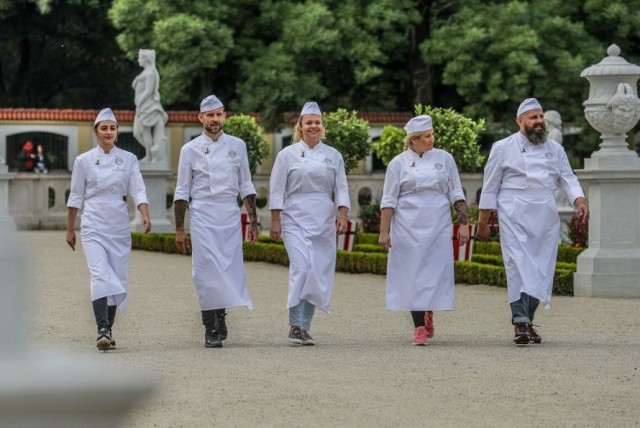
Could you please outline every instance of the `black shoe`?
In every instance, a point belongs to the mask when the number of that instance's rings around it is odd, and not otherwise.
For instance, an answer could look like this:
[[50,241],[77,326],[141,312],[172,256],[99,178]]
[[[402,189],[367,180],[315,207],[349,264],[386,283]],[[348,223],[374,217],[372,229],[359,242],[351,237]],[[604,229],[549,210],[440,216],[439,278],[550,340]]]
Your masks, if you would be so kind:
[[529,335],[528,325],[525,323],[519,323],[515,325],[515,333],[514,342],[519,345],[524,345],[529,344],[531,339]]
[[532,343],[539,344],[541,343],[542,339],[541,337],[533,327],[533,325],[529,325],[528,327],[529,333],[530,338]]
[[301,330],[302,338],[302,346],[311,346],[315,345],[315,344],[314,340],[306,330]]
[[220,336],[216,330],[210,330],[205,333],[205,347],[210,348],[219,348],[223,347],[223,345]]
[[115,349],[116,347],[116,343],[114,339],[113,338],[112,330],[109,330],[110,345],[110,349]]
[[292,346],[299,346],[303,344],[303,340],[304,340],[301,328],[296,326],[292,326],[288,337],[289,344]]
[[110,349],[111,343],[111,339],[110,334],[108,329],[104,328],[103,328],[99,330],[96,345],[98,349],[102,351],[106,351]]
[[221,309],[216,311],[216,318],[217,326],[216,330],[218,331],[220,339],[223,340],[227,339],[228,331],[225,318],[227,314],[224,309]]

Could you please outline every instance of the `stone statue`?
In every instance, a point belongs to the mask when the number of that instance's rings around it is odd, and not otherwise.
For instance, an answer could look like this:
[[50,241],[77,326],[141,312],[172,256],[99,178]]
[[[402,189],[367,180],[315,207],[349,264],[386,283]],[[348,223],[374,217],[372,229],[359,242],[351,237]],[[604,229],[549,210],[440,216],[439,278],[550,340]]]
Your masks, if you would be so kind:
[[[570,219],[574,211],[571,203],[567,199],[563,191],[559,187],[555,192],[555,197],[557,209],[562,221],[561,241],[564,241],[568,239],[568,229],[565,222]],[[544,112],[544,120],[548,135],[548,139],[555,141],[562,145],[563,140],[562,129],[562,121],[559,112],[552,110]]]
[[145,69],[133,80],[132,86],[135,92],[135,101],[136,109],[133,127],[133,134],[137,141],[145,147],[147,155],[140,161],[159,162],[167,160],[167,148],[168,144],[165,129],[168,116],[161,106],[159,90],[159,75],[155,66],[156,55],[154,50],[139,49],[138,63]]
[[563,140],[562,129],[562,122],[560,114],[554,110],[549,110],[544,113],[544,120],[548,133],[548,138],[562,144]]

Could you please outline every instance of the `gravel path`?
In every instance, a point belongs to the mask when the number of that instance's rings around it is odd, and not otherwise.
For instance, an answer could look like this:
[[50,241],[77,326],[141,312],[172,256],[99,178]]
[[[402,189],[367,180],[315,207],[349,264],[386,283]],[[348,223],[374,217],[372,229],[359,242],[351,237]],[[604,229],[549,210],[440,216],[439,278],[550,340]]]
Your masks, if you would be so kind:
[[505,289],[485,286],[457,285],[455,312],[435,313],[436,336],[427,347],[410,346],[413,328],[409,314],[384,310],[384,276],[337,274],[331,315],[317,312],[311,332],[318,346],[293,348],[287,345],[287,268],[263,263],[246,263],[254,310],[233,309],[227,318],[230,332],[223,349],[205,349],[195,292],[190,279],[190,257],[134,251],[130,267],[130,300],[128,312],[117,317],[114,333],[119,349],[104,354],[95,349],[95,329],[90,303],[87,270],[81,244],[74,254],[66,245],[63,231],[22,232],[18,235],[32,256],[31,337],[36,348],[48,348],[146,373],[157,382],[156,392],[128,418],[127,427],[269,426],[485,426],[489,427],[536,426],[640,426],[640,299],[619,300],[595,298],[554,297],[552,310],[539,309],[538,330],[544,339],[542,345],[514,346]]

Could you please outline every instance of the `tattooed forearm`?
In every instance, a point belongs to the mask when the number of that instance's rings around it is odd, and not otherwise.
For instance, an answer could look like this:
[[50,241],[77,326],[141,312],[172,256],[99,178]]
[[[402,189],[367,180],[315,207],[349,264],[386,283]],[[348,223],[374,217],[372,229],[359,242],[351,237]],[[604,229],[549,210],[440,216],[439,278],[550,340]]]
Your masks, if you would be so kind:
[[249,195],[244,198],[244,203],[248,216],[254,220],[257,218],[256,211],[256,196],[254,193],[253,195]]
[[458,217],[458,223],[462,225],[464,225],[468,224],[468,219],[467,215],[468,209],[466,202],[463,200],[459,200],[454,203],[454,207],[457,213]]
[[188,206],[188,202],[184,200],[178,200],[174,202],[174,206],[175,220],[176,229],[184,228],[184,220],[187,207]]

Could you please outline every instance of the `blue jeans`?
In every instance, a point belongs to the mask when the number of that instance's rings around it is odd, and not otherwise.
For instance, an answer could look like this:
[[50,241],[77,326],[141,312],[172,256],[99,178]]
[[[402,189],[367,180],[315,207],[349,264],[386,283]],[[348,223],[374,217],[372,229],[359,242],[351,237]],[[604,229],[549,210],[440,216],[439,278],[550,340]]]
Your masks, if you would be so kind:
[[301,300],[296,306],[289,308],[289,326],[300,326],[303,330],[308,331],[310,330],[311,321],[314,314],[315,309],[314,305],[305,300]]
[[539,304],[539,300],[537,298],[530,296],[526,293],[522,292],[518,300],[510,303],[511,310],[512,314],[512,324],[525,323],[529,324],[533,321],[535,312]]

